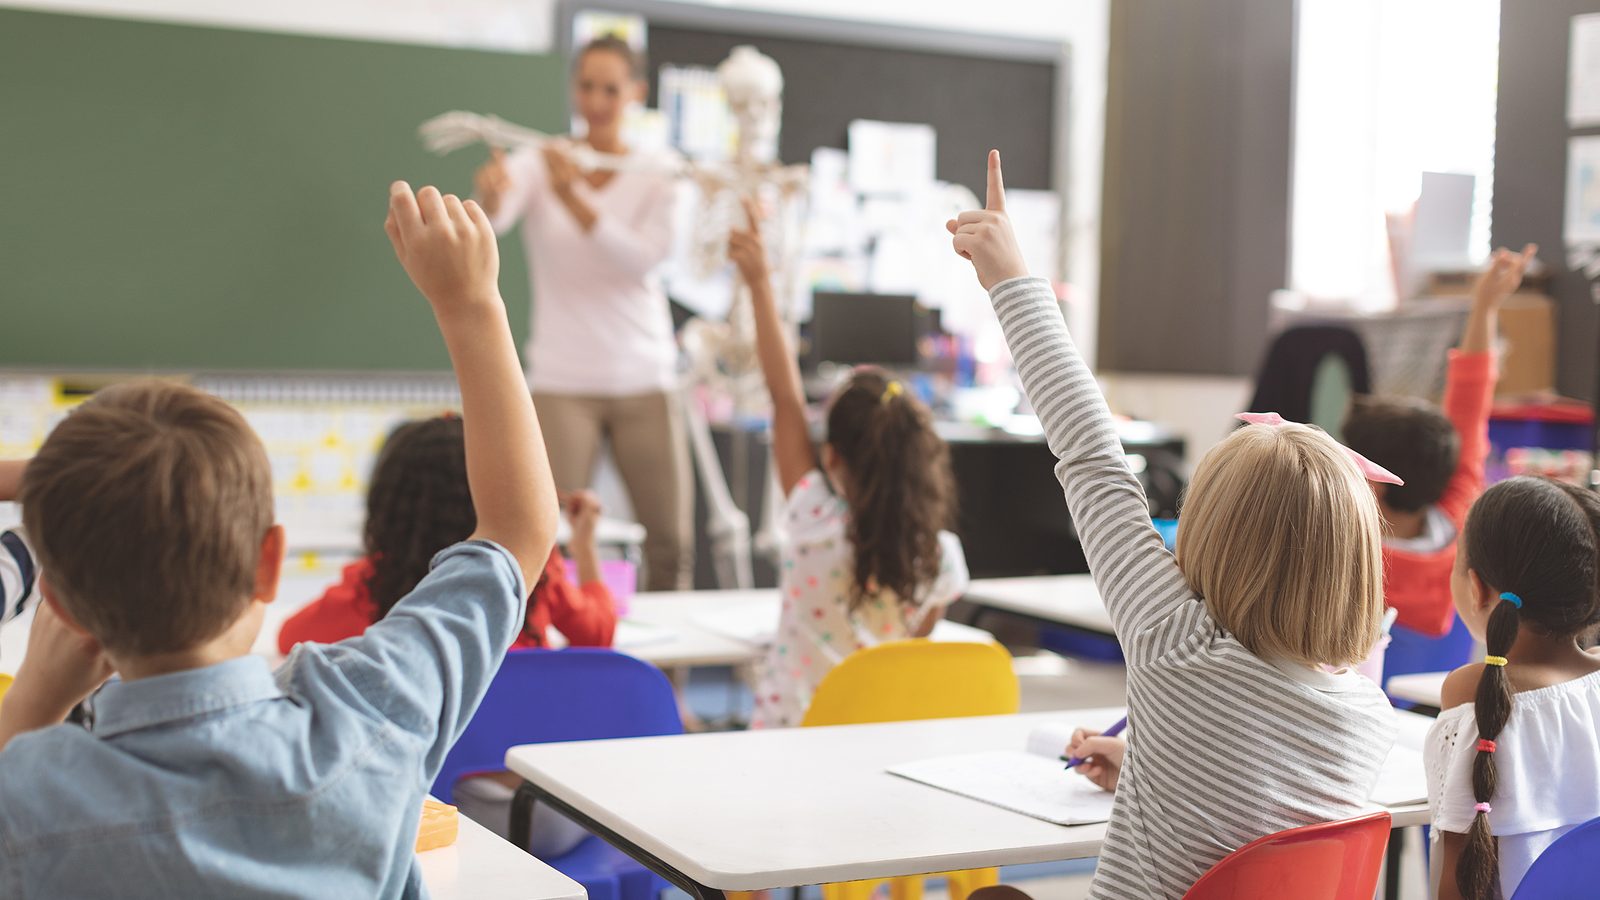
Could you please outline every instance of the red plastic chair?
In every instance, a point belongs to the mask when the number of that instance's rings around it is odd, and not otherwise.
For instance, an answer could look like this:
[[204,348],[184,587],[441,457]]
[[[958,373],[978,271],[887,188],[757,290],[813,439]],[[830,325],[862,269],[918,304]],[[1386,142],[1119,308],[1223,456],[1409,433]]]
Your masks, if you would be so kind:
[[1303,900],[1372,900],[1376,892],[1391,830],[1390,813],[1379,812],[1357,818],[1296,828],[1261,838],[1228,855],[1205,874],[1184,894],[1184,900],[1279,900],[1288,896]]

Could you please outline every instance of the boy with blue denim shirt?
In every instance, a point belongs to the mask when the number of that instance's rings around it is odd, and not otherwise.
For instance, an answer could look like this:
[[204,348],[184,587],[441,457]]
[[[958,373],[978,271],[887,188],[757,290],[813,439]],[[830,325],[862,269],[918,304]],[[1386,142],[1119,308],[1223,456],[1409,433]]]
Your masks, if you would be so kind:
[[[558,508],[540,433],[496,285],[499,258],[488,220],[474,203],[395,183],[385,226],[401,263],[433,308],[461,384],[470,485],[479,521],[473,539],[439,553],[430,576],[362,636],[331,645],[301,644],[276,673],[249,652],[277,586],[284,548],[283,529],[273,524],[270,473],[261,443],[232,408],[192,388],[152,381],[107,388],[65,419],[26,468],[21,489],[25,526],[41,561],[41,596],[26,657],[0,712],[0,897],[157,896],[420,896],[423,892],[413,852],[421,802],[451,744],[466,725],[523,621],[528,572],[538,572],[554,541]],[[114,670],[121,676],[91,697],[84,726],[58,724]]]

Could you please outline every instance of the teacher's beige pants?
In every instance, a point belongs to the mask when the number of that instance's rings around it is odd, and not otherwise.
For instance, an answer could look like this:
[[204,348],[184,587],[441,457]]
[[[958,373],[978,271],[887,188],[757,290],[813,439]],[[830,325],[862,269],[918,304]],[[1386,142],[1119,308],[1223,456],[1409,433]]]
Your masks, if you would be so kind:
[[669,391],[617,397],[534,392],[533,399],[538,412],[556,485],[561,490],[585,489],[591,485],[603,441],[608,443],[637,517],[647,534],[643,548],[645,571],[641,583],[645,590],[686,590],[692,588],[693,562],[693,485],[690,459],[678,395]]

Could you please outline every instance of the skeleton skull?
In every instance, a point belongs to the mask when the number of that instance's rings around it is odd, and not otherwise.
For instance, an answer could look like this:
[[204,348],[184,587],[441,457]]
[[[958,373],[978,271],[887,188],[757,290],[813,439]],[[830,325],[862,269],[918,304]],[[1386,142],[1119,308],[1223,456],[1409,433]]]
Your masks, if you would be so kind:
[[718,66],[717,74],[738,127],[737,161],[742,162],[774,162],[777,157],[777,146],[782,110],[783,76],[777,63],[754,47],[743,45],[734,48],[727,59]]

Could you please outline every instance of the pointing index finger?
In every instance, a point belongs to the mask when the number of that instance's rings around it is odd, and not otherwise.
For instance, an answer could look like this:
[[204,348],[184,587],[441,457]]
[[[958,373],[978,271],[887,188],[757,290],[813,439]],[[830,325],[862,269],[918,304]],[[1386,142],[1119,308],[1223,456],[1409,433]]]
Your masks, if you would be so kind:
[[403,181],[394,181],[390,187],[390,208],[397,225],[402,231],[415,227],[421,223],[421,214],[415,197],[409,185]]
[[1000,154],[997,149],[992,149],[988,156],[986,209],[993,211],[1005,211],[1005,201]]

